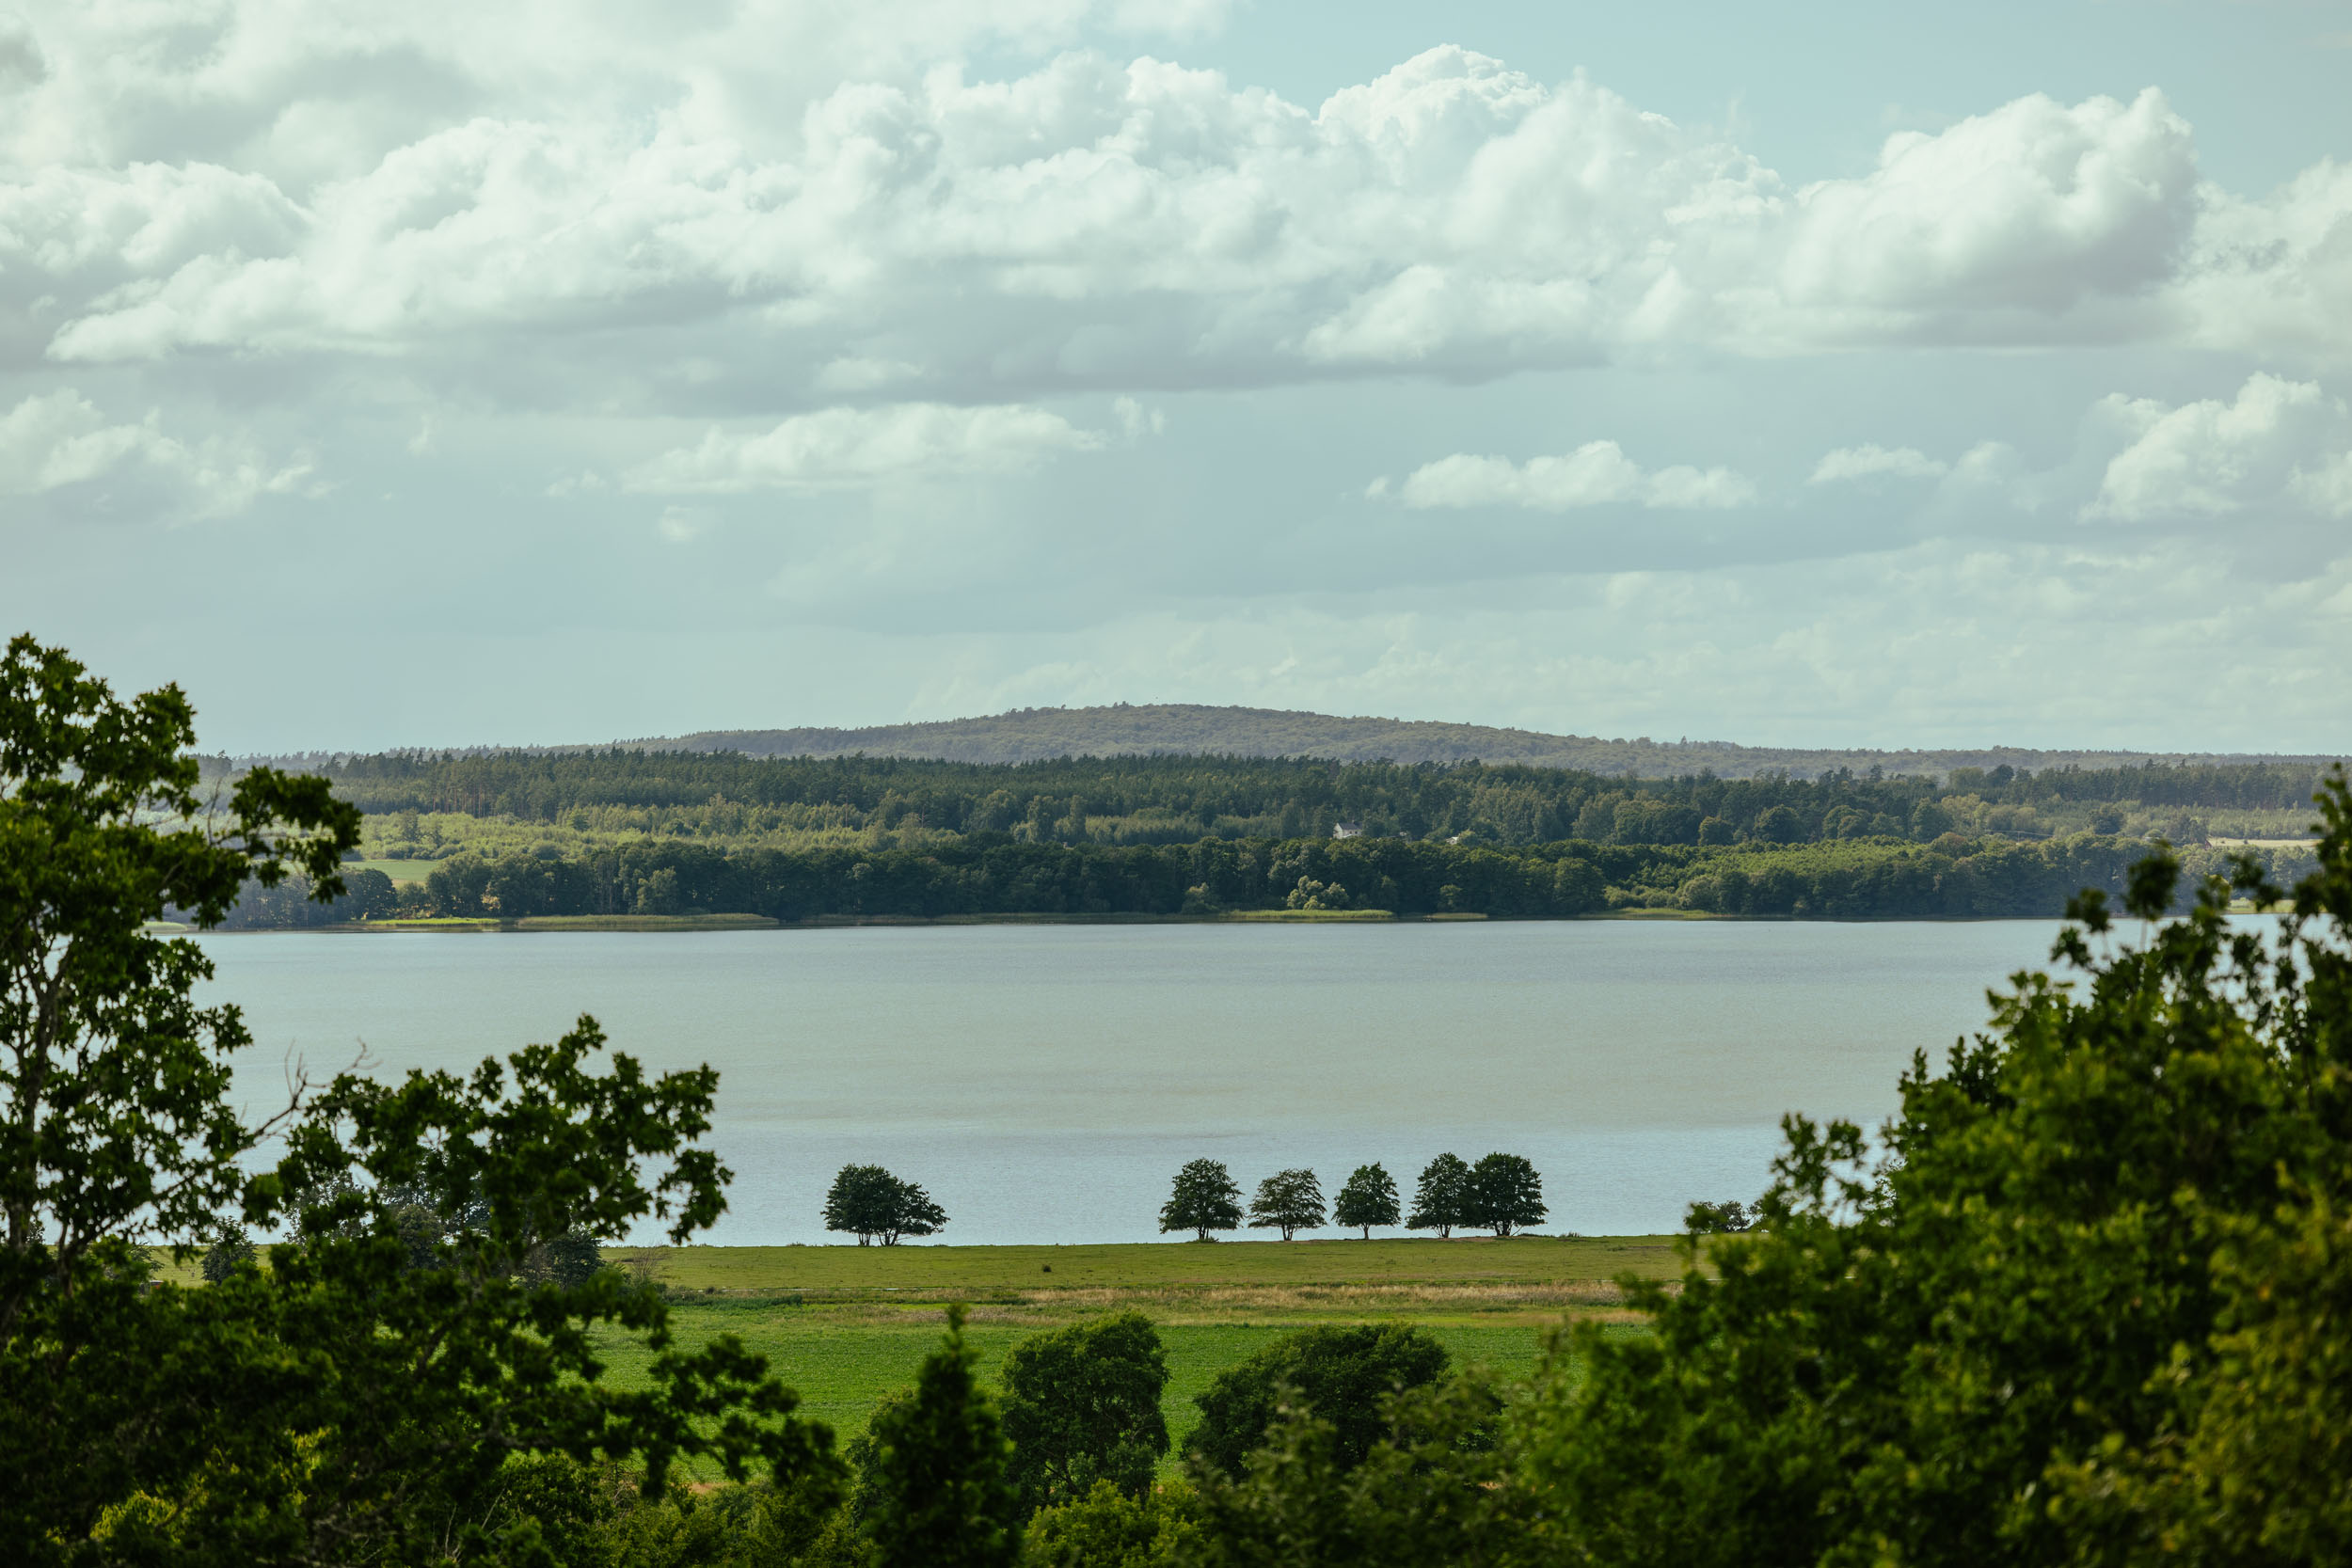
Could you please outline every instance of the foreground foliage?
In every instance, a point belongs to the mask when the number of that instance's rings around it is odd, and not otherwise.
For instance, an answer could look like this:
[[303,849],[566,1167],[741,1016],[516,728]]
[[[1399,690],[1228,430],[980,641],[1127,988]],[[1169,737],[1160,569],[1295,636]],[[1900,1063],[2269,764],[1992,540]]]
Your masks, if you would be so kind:
[[[545,1561],[540,1514],[503,1508],[517,1456],[628,1462],[654,1493],[679,1457],[822,1485],[830,1472],[826,1433],[791,1420],[794,1397],[728,1338],[689,1354],[669,1344],[664,1304],[612,1274],[563,1268],[564,1243],[658,1217],[680,1242],[720,1214],[725,1173],[697,1141],[707,1131],[716,1075],[704,1069],[650,1079],[585,1020],[562,1041],[484,1063],[470,1077],[414,1072],[391,1085],[346,1072],[257,1127],[230,1105],[230,1056],[250,1041],[233,1006],[199,1007],[191,992],[212,971],[199,947],[143,929],[168,906],[217,919],[246,877],[275,883],[298,865],[326,892],[357,822],[318,780],[248,772],[224,802],[197,797],[191,709],[172,687],[124,704],[61,652],[18,638],[0,662],[0,1187],[8,1226],[0,1264],[0,1533],[22,1560],[258,1564],[444,1560]],[[226,1243],[202,1289],[153,1286],[145,1243],[173,1243],[183,1257],[244,1226],[297,1234],[268,1248],[268,1268]],[[624,1393],[602,1385],[591,1330],[601,1324],[634,1338],[652,1354],[652,1387]],[[286,1143],[275,1169],[251,1168],[265,1135]]]
[[[1545,1499],[1547,1552],[1620,1563],[2330,1561],[2350,1554],[2344,1338],[2352,1135],[2352,801],[2339,779],[2327,791],[2323,872],[2295,890],[2294,911],[2271,933],[2224,918],[2229,887],[2208,884],[2189,916],[2156,927],[2143,946],[2109,945],[2105,900],[2087,897],[2058,953],[2085,976],[2077,986],[2025,974],[1996,1007],[1994,1032],[1958,1049],[1941,1077],[1918,1066],[1903,1084],[1903,1108],[1874,1152],[1856,1127],[1794,1120],[1756,1233],[1719,1241],[1672,1292],[1644,1290],[1656,1337],[1615,1343],[1582,1335],[1581,1385],[1557,1372],[1533,1403],[1526,1481]],[[2127,910],[2152,918],[2171,900],[2171,867],[2158,861],[2137,875]],[[2249,869],[2239,891],[2276,898]]]

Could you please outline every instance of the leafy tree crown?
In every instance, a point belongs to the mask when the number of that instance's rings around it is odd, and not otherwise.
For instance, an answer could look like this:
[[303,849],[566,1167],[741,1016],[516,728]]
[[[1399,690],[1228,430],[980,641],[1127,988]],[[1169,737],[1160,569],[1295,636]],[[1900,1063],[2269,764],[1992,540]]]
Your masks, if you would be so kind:
[[1200,1158],[1185,1164],[1175,1177],[1171,1196],[1161,1212],[1159,1227],[1163,1232],[1194,1230],[1200,1240],[1208,1241],[1214,1231],[1239,1228],[1244,1222],[1240,1190],[1223,1163]]

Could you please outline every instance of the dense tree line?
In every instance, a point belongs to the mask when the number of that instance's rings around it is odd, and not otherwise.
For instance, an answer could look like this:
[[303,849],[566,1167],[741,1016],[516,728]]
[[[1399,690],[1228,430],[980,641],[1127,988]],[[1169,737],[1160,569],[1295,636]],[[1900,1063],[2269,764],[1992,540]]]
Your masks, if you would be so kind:
[[[1567,917],[1619,908],[1677,909],[1746,917],[1845,918],[2053,917],[2085,886],[2120,895],[2153,847],[2130,838],[2087,835],[2038,843],[1946,838],[1926,846],[1874,841],[1777,847],[1611,846],[1574,841],[1503,850],[1408,840],[1202,841],[1175,847],[1061,846],[978,836],[924,850],[728,850],[699,845],[640,842],[579,858],[460,856],[437,867],[399,912],[477,919],[602,914],[753,914],[787,922],[821,917],[1194,915],[1289,909],[1384,911],[1408,916],[1456,913],[1509,918]],[[319,922],[309,907],[285,894],[237,908],[231,927]],[[2220,853],[2204,849],[2189,854],[2193,870],[2220,865]],[[2284,850],[2265,853],[2285,872],[2309,861]],[[363,895],[330,909],[349,919]],[[381,910],[378,889],[362,911]]]
[[1449,1152],[1435,1157],[1420,1177],[1409,1218],[1403,1213],[1394,1180],[1378,1163],[1358,1167],[1327,1209],[1319,1180],[1311,1168],[1287,1168],[1263,1180],[1245,1212],[1240,1188],[1224,1164],[1205,1158],[1190,1162],[1176,1174],[1158,1225],[1162,1233],[1191,1231],[1200,1242],[1215,1241],[1216,1232],[1248,1227],[1279,1229],[1283,1241],[1330,1223],[1359,1229],[1367,1240],[1374,1226],[1431,1229],[1449,1239],[1456,1227],[1488,1227],[1499,1240],[1541,1221],[1548,1212],[1539,1174],[1524,1156],[1494,1151],[1472,1164]]
[[1007,833],[1031,842],[1177,843],[1207,836],[1328,837],[1343,823],[1375,835],[1522,845],[1575,838],[1613,845],[1788,843],[1867,837],[1931,840],[1956,828],[2035,838],[2092,826],[2099,806],[2162,811],[2293,811],[2308,807],[2321,774],[2315,767],[2260,763],[2097,769],[1954,769],[1947,780],[1836,771],[1809,781],[1778,775],[1630,780],[1572,769],[1470,763],[1404,765],[1211,756],[1078,757],[1003,766],[865,756],[762,759],[729,753],[614,751],[575,753],[383,754],[339,758],[324,768],[341,797],[371,814],[448,813],[610,832],[627,811],[640,830],[730,834],[807,825]]

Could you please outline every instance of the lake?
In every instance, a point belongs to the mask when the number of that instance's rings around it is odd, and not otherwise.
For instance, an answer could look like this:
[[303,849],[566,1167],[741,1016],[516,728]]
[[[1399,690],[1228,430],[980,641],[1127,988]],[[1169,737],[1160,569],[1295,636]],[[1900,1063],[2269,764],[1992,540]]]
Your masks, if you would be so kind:
[[1983,1025],[1987,989],[2045,960],[2057,923],[1585,922],[887,927],[711,933],[434,933],[206,935],[220,977],[207,995],[241,1003],[258,1044],[238,1064],[240,1093],[254,1111],[278,1100],[290,1053],[322,1075],[349,1065],[363,1047],[377,1070],[469,1067],[487,1053],[558,1036],[584,1010],[652,1069],[708,1063],[722,1071],[713,1143],[736,1174],[730,1212],[707,1240],[739,1244],[828,1241],[818,1215],[831,1174],[846,1162],[881,1164],[924,1185],[952,1218],[941,1240],[972,1243],[1152,1240],[1173,1170],[1197,1156],[1224,1160],[1246,1188],[1281,1166],[1311,1166],[1330,1195],[1356,1164],[1382,1161],[1405,1191],[1435,1153],[1524,1152],[1544,1173],[1551,1230],[1616,1235],[1674,1229],[1692,1199],[1752,1198],[1764,1185],[1784,1112],[1879,1120],[1895,1106],[1897,1077],[1917,1049],[1939,1064],[1955,1037]]

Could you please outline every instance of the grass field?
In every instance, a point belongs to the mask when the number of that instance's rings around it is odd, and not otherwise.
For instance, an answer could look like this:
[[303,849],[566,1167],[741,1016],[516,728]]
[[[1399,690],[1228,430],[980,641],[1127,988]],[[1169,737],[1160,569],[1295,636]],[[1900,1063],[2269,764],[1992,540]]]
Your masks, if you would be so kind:
[[[853,1435],[881,1399],[908,1382],[941,1333],[947,1302],[971,1306],[969,1336],[987,1373],[1025,1335],[1111,1311],[1136,1308],[1157,1323],[1171,1363],[1166,1415],[1178,1444],[1198,1416],[1191,1401],[1214,1377],[1279,1334],[1309,1323],[1403,1320],[1429,1328],[1462,1365],[1481,1364],[1508,1378],[1533,1370],[1549,1332],[1570,1317],[1624,1320],[1615,1276],[1666,1276],[1678,1269],[1670,1237],[1437,1239],[1050,1246],[823,1246],[608,1249],[607,1258],[662,1284],[670,1293],[676,1341],[690,1349],[732,1332],[802,1394],[805,1414]],[[608,1346],[612,1376],[625,1386],[644,1378],[647,1357],[615,1339]]]
[[371,869],[383,872],[396,883],[423,882],[442,862],[435,860],[399,859],[365,859],[343,862],[346,867],[354,869]]

